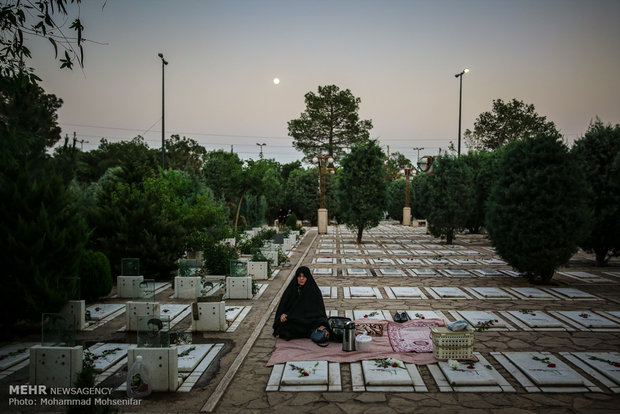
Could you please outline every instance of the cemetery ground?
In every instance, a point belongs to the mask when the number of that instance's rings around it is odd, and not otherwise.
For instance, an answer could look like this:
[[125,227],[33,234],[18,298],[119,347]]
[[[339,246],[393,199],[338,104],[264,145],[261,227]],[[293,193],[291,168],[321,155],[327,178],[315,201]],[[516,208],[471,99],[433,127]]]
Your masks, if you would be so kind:
[[[327,235],[318,235],[315,227],[308,230],[291,252],[289,262],[278,268],[274,279],[258,281],[266,287],[251,300],[226,300],[226,308],[235,307],[237,318],[227,331],[193,333],[193,346],[207,344],[205,356],[191,375],[187,370],[183,385],[175,392],[155,392],[136,406],[118,407],[120,412],[155,413],[320,412],[324,413],[459,412],[559,412],[596,413],[620,410],[620,264],[617,260],[604,268],[594,267],[593,256],[579,251],[566,267],[560,268],[549,285],[531,285],[497,257],[485,236],[460,234],[451,247],[428,235],[423,227],[406,227],[386,222],[364,233],[363,245],[355,245],[355,234],[343,226],[330,226]],[[331,315],[388,319],[396,312],[406,312],[411,319],[440,317],[449,322],[466,318],[473,324],[493,319],[490,329],[475,333],[474,351],[480,362],[453,370],[444,362],[425,365],[402,364],[402,369],[380,367],[373,362],[355,363],[292,362],[295,367],[305,368],[311,375],[296,375],[290,363],[266,366],[275,346],[271,325],[281,293],[299,265],[308,266],[323,291],[326,309]],[[8,406],[8,385],[29,384],[28,358],[14,365],[3,363],[0,373],[2,400],[1,412],[65,412],[64,406]],[[95,329],[78,333],[77,342],[92,350],[103,344],[136,344],[136,335],[125,331],[125,314],[120,314]],[[161,304],[185,306],[166,308],[179,315],[174,331],[190,329],[192,315],[186,311],[192,300],[172,298],[173,289],[169,286],[162,286],[156,298]],[[121,359],[98,377],[98,387],[114,388],[111,398],[126,400],[126,392],[118,390],[126,380],[127,364]],[[40,342],[40,336],[34,334],[1,343],[2,360],[14,350]],[[125,304],[113,293],[97,304]],[[309,352],[319,347],[308,341]]]

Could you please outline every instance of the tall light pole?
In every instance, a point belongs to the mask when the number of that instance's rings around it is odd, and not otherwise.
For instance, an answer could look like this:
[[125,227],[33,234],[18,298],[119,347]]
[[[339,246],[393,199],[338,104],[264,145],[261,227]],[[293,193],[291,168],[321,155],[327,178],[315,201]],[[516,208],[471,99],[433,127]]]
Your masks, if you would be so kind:
[[405,175],[406,180],[405,185],[405,206],[403,209],[403,220],[402,224],[407,226],[411,225],[411,220],[410,197],[410,187],[409,183],[411,173],[415,169],[411,168],[404,168],[402,171]]
[[469,68],[465,68],[464,70],[454,76],[458,78],[459,78],[460,82],[459,97],[459,114],[458,135],[458,146],[457,155],[460,156],[461,150],[461,120],[462,98],[462,79],[464,74],[469,72]]
[[258,146],[260,146],[260,157],[262,160],[263,156],[263,146],[268,145],[265,143],[261,143],[263,144],[257,143],[255,144]]
[[162,170],[165,169],[165,111],[165,104],[164,93],[165,89],[164,76],[164,68],[168,63],[164,58],[163,53],[158,53],[158,57],[160,57],[162,62]]
[[313,164],[318,164],[319,168],[320,192],[320,206],[318,210],[318,234],[326,234],[328,225],[328,215],[326,205],[326,183],[325,172],[328,164],[333,164],[334,160],[330,155],[315,155],[312,159]]
[[415,148],[411,148],[415,151],[417,150],[417,161],[415,162],[419,162],[420,158],[419,156],[420,150],[422,150],[425,148],[421,147],[413,147]]

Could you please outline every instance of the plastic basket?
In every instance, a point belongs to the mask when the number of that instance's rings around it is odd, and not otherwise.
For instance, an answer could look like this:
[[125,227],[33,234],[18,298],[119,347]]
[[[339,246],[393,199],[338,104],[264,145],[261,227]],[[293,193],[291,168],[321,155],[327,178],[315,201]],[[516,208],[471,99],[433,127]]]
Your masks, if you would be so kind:
[[474,333],[473,329],[468,327],[467,331],[451,331],[445,327],[431,327],[431,338],[433,342],[433,353],[436,359],[442,360],[449,359],[464,359],[471,358],[473,353],[474,337]]

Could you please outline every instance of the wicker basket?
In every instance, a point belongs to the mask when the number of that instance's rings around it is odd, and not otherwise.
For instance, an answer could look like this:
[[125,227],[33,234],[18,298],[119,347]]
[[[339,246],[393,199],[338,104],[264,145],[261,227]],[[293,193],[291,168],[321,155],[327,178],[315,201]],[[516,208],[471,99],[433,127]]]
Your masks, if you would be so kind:
[[467,359],[472,357],[474,340],[474,330],[470,327],[464,331],[451,331],[445,327],[431,327],[431,338],[433,342],[433,353],[436,359],[440,360],[455,359]]

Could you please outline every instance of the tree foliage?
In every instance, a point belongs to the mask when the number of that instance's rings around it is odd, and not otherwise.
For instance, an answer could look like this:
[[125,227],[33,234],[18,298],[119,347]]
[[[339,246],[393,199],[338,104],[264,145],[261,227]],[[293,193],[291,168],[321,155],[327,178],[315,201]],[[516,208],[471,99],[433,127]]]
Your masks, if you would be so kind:
[[[316,168],[310,169],[296,169],[291,172],[285,186],[285,202],[298,217],[303,220],[308,220],[315,224],[317,220],[317,209],[319,205],[319,198],[318,173]],[[327,192],[328,195],[333,193]]]
[[289,135],[294,138],[293,147],[304,153],[308,160],[317,154],[326,153],[337,159],[341,158],[345,148],[369,139],[369,130],[373,128],[371,120],[360,120],[358,112],[361,99],[355,97],[349,89],[342,90],[336,85],[318,86],[318,94],[309,91],[305,96],[306,110],[300,114],[300,118],[289,121],[288,126]]
[[445,155],[439,158],[433,174],[429,176],[427,202],[427,212],[426,217],[430,233],[436,237],[445,237],[448,244],[452,244],[455,235],[464,228],[473,207],[474,195],[472,186],[473,178],[473,172],[463,158]]
[[[13,76],[25,72],[24,61],[32,57],[30,48],[28,44],[33,37],[46,39],[51,45],[55,53],[55,58],[59,60],[61,68],[72,69],[76,60],[81,68],[84,63],[84,56],[83,45],[85,41],[84,35],[84,27],[79,15],[79,7],[76,7],[77,16],[70,11],[69,5],[79,5],[82,0],[33,0],[29,1],[15,0],[6,0],[0,6],[0,76]],[[29,79],[34,81],[38,79],[32,72],[32,68],[28,68],[26,72]],[[68,35],[67,30],[74,33]]]
[[377,226],[385,211],[387,186],[383,168],[384,153],[375,140],[369,140],[363,143],[353,146],[350,153],[345,156],[342,160],[338,189],[338,198],[340,202],[340,218],[351,229],[357,230],[357,244],[362,242],[363,230]]
[[541,135],[534,138],[511,143],[500,152],[498,175],[492,187],[487,206],[486,224],[490,239],[498,254],[517,270],[544,282],[550,281],[556,269],[565,264],[576,251],[578,245],[589,225],[590,215],[587,198],[583,192],[587,185],[582,172],[564,144],[554,136]]
[[587,181],[592,189],[589,203],[593,209],[593,222],[588,236],[580,245],[584,250],[595,253],[597,265],[602,266],[613,256],[620,252],[620,125],[606,125],[598,119],[590,126],[584,137],[576,141],[572,151],[578,158],[580,167],[584,171]]
[[90,250],[84,250],[79,262],[79,274],[82,297],[85,301],[92,301],[109,294],[113,285],[110,263],[106,256],[101,252],[97,252]]
[[386,162],[385,168],[386,170],[386,178],[389,182],[393,181],[397,179],[402,175],[401,170],[405,168],[412,168],[413,165],[409,159],[405,157],[402,153],[394,152],[389,157]]
[[501,99],[495,99],[491,111],[480,114],[475,122],[473,131],[467,129],[464,134],[464,138],[471,149],[494,151],[506,144],[520,139],[531,138],[541,134],[559,138],[560,134],[552,121],[547,121],[546,117],[537,114],[533,104],[527,104],[514,98],[509,102],[505,102]]
[[[403,222],[403,210],[405,203],[406,180],[402,178],[397,180],[389,182],[387,192],[387,199],[386,208],[389,215],[392,219]],[[413,197],[413,188],[411,180],[410,183],[410,207]]]

